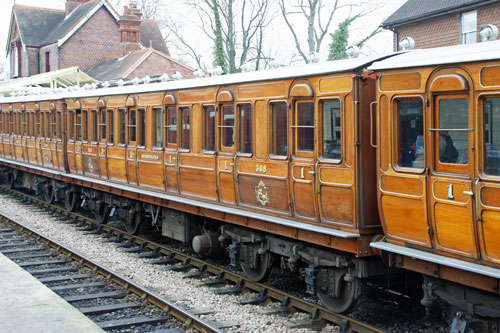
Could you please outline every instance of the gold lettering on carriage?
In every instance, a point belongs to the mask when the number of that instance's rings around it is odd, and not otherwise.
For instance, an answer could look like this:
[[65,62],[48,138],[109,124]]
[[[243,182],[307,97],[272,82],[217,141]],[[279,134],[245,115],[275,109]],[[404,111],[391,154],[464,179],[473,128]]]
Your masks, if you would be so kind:
[[158,160],[159,158],[159,156],[158,155],[148,154],[142,154],[141,157],[143,159]]

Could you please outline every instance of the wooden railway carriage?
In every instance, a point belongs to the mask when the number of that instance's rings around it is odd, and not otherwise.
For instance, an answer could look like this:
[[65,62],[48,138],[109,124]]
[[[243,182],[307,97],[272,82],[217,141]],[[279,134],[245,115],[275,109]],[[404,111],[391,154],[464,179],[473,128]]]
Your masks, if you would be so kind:
[[377,174],[378,178],[378,201],[386,242],[377,242],[370,245],[388,253],[390,265],[417,271],[426,275],[424,305],[431,306],[441,298],[462,311],[482,316],[500,317],[500,304],[497,297],[443,282],[436,283],[435,277],[477,288],[499,295],[500,290],[500,244],[498,235],[500,226],[500,41],[483,43],[426,50],[415,50],[374,64],[370,69],[377,72],[378,134]]
[[211,78],[73,92],[48,100],[45,96],[8,98],[1,101],[4,116],[11,121],[3,126],[3,153],[0,162],[10,186],[17,182],[46,195],[47,200],[63,201],[69,210],[78,206],[94,211],[97,220],[102,223],[112,216],[125,220],[128,231],[136,232],[145,220],[161,229],[163,235],[187,242],[192,240],[196,251],[207,254],[217,253],[227,245],[232,264],[240,265],[248,276],[255,280],[263,280],[270,274],[273,266],[305,271],[309,292],[317,293],[332,310],[342,312],[352,307],[361,290],[358,280],[384,271],[383,267],[374,265],[369,245],[372,235],[381,231],[376,202],[375,150],[370,144],[370,106],[375,98],[375,79],[367,74],[366,67],[381,57],[331,62],[299,68],[240,74]]

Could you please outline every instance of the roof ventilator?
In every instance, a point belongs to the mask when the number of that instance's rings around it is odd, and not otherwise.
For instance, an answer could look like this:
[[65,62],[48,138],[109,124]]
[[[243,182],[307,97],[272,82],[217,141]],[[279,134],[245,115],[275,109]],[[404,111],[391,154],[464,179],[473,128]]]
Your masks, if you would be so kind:
[[413,38],[409,37],[403,37],[399,42],[399,50],[403,51],[415,49],[415,42]]
[[346,53],[349,58],[357,58],[359,56],[360,52],[359,48],[357,46],[351,45],[353,46],[349,46],[346,50]]

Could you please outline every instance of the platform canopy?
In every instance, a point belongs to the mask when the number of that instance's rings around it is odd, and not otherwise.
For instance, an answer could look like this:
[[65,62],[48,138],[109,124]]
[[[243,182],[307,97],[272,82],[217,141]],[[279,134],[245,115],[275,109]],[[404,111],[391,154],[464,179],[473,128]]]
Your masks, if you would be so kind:
[[82,71],[77,66],[63,69],[21,78],[0,82],[0,95],[5,97],[12,96],[14,92],[32,91],[36,89],[45,90],[42,88],[66,88],[70,86],[81,86],[87,84],[97,83],[98,81],[94,79]]

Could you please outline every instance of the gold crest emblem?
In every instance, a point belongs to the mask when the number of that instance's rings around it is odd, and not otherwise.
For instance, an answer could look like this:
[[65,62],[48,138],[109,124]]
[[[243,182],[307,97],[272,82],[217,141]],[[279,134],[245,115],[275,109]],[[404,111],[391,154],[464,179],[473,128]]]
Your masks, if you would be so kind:
[[269,195],[269,191],[268,189],[263,182],[264,181],[260,181],[258,185],[257,187],[256,185],[256,197],[257,201],[263,205],[263,206],[267,205],[270,201]]
[[94,168],[94,163],[92,159],[89,159],[88,162],[88,170],[92,173],[94,173],[95,167]]

